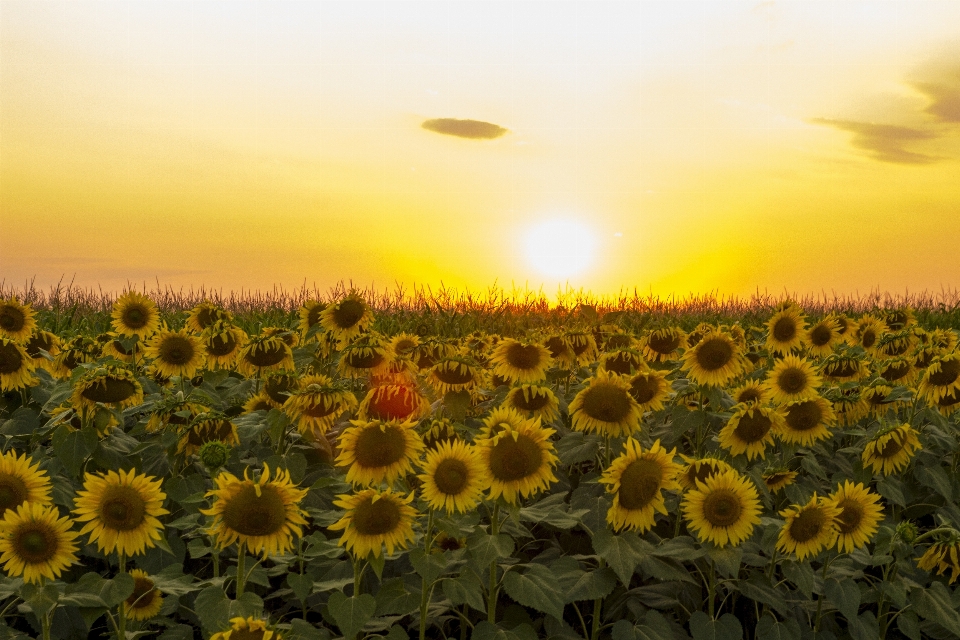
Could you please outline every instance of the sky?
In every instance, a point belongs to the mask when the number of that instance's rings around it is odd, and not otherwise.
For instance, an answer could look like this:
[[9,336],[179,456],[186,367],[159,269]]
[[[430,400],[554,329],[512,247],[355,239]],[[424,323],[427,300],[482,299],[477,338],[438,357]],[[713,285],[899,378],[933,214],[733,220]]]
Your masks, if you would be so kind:
[[322,291],[341,281],[383,289],[402,283],[485,291],[490,285],[583,289],[599,296],[634,290],[661,296],[712,293],[731,295],[942,291],[960,286],[960,5],[956,0],[789,1],[387,2],[84,1],[0,0],[0,281],[46,287],[60,280],[110,291],[136,284],[229,290],[315,287]]

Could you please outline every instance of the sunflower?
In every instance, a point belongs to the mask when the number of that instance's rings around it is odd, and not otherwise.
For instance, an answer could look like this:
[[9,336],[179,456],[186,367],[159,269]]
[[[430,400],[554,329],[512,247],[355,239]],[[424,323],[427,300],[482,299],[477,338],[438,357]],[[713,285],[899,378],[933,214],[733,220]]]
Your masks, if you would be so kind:
[[239,445],[239,438],[236,426],[223,414],[215,411],[208,411],[196,415],[187,428],[181,431],[176,453],[181,453],[188,457],[196,453],[203,444],[212,441],[219,441],[232,445]]
[[598,370],[596,375],[590,379],[588,385],[578,393],[568,407],[574,430],[586,432],[596,432],[607,437],[618,437],[639,432],[642,415],[638,403],[631,394],[630,382],[624,377],[614,373]]
[[917,377],[917,372],[911,359],[905,356],[901,356],[882,360],[876,364],[876,373],[887,382],[899,386],[911,386]]
[[772,493],[778,493],[787,486],[793,484],[799,473],[781,468],[769,468],[762,473],[762,478],[768,490]]
[[357,419],[364,420],[399,421],[418,420],[430,413],[430,402],[414,387],[407,385],[386,384],[371,388],[359,405],[357,412]]
[[299,343],[299,336],[297,331],[282,327],[270,326],[261,329],[258,335],[267,338],[278,338],[291,348],[296,347]]
[[641,340],[640,348],[644,356],[652,362],[664,362],[678,359],[680,350],[688,347],[686,334],[679,327],[667,327],[655,330]]
[[822,357],[831,355],[834,345],[841,341],[841,336],[839,330],[839,322],[835,316],[827,316],[812,326],[803,333],[803,341],[807,348],[808,353],[815,357]]
[[309,432],[315,435],[321,435],[327,432],[336,420],[346,412],[357,407],[357,400],[353,393],[333,383],[331,379],[323,375],[305,376],[301,381],[301,388],[293,393],[284,406],[284,411],[302,434]]
[[606,350],[633,349],[637,349],[641,346],[639,342],[635,337],[618,327],[612,332],[594,332],[597,337],[598,343],[602,340],[602,347]]
[[734,455],[746,454],[749,461],[758,456],[762,459],[765,457],[765,448],[774,443],[774,435],[778,433],[783,429],[785,417],[779,409],[759,406],[753,403],[743,405],[734,405],[733,414],[719,434],[719,443],[721,447],[729,451]]
[[87,369],[76,381],[71,399],[72,406],[78,411],[90,410],[95,409],[97,402],[120,410],[142,404],[144,396],[142,386],[132,372],[124,368],[112,366]]
[[188,329],[196,333],[201,333],[217,322],[228,324],[232,323],[233,319],[232,314],[221,307],[212,303],[204,301],[197,305],[187,312],[187,316],[185,324]]
[[925,399],[929,404],[934,405],[944,396],[960,388],[960,353],[952,352],[945,355],[934,358],[924,373],[917,388],[918,396]]
[[342,377],[355,379],[370,375],[384,373],[394,356],[385,339],[377,334],[369,333],[362,336],[343,348],[338,365],[338,371]]
[[269,411],[277,407],[270,397],[262,389],[247,399],[242,406],[242,412],[244,415],[259,411]]
[[767,386],[758,380],[752,379],[747,381],[742,385],[732,390],[730,394],[736,404],[743,404],[752,402],[759,404],[764,404],[770,400],[771,393]]
[[160,314],[154,302],[146,296],[134,291],[129,291],[115,301],[112,312],[112,327],[115,332],[126,337],[136,336],[143,340],[160,328]]
[[77,492],[74,513],[78,522],[87,522],[80,531],[80,535],[89,533],[89,544],[96,542],[100,552],[127,555],[145,553],[145,548],[154,548],[156,540],[160,540],[163,526],[157,518],[170,512],[162,507],[166,494],[160,489],[162,481],[149,476],[138,474],[133,470],[121,472],[109,471],[102,475],[85,474],[83,489]]
[[690,458],[682,454],[679,455],[685,464],[678,475],[678,480],[683,490],[690,490],[696,488],[698,481],[704,481],[716,475],[727,471],[734,470],[732,466],[723,460],[711,457],[707,457],[696,459]]
[[491,438],[497,435],[506,427],[518,428],[526,419],[520,411],[506,405],[502,405],[491,410],[490,414],[483,419],[483,426],[475,439]]
[[830,402],[819,396],[804,400],[789,402],[781,407],[785,415],[785,423],[777,435],[784,442],[798,444],[805,447],[811,446],[817,441],[829,438],[833,435],[829,429],[836,421],[836,416]]
[[836,325],[841,341],[849,345],[857,344],[854,335],[854,331],[855,323],[844,314],[831,313],[826,317],[836,321]]
[[822,384],[822,380],[808,360],[794,355],[786,355],[769,371],[765,382],[772,395],[773,402],[780,404],[793,401],[809,399],[817,395],[816,388]]
[[883,313],[882,318],[889,328],[895,331],[912,328],[916,323],[915,314],[913,309],[909,307],[902,307],[895,309],[889,309]]
[[473,511],[481,499],[481,493],[489,487],[489,477],[477,448],[462,441],[445,441],[437,444],[435,449],[427,450],[424,462],[420,463],[423,473],[418,476],[421,482],[422,495],[431,509],[445,509],[448,514],[455,512],[466,513]]
[[596,337],[591,333],[583,331],[569,331],[564,334],[564,338],[571,350],[577,363],[584,364],[591,362],[597,357],[598,350]]
[[676,479],[681,467],[673,461],[677,449],[667,452],[658,439],[646,453],[635,439],[628,437],[623,454],[614,459],[598,481],[607,486],[607,492],[613,495],[612,505],[607,512],[606,520],[616,532],[626,528],[642,533],[654,526],[655,513],[667,514],[662,490],[679,491],[680,486]]
[[914,429],[907,423],[881,429],[873,439],[866,443],[862,456],[864,466],[871,468],[874,472],[884,475],[902,471],[913,457],[921,445]]
[[370,327],[374,320],[373,312],[367,303],[356,292],[352,292],[337,303],[328,305],[320,314],[320,323],[337,341],[341,348]]
[[442,359],[429,369],[427,380],[430,385],[441,395],[451,391],[467,390],[478,385],[482,377],[482,371],[475,361],[464,356],[449,356]]
[[462,439],[456,430],[449,418],[436,419],[431,420],[421,437],[427,450],[436,449],[440,443],[458,441]]
[[250,377],[277,369],[294,368],[294,363],[292,349],[278,336],[260,336],[251,337],[240,349],[237,355],[237,367],[240,372]]
[[823,362],[820,367],[823,378],[828,381],[833,382],[846,382],[859,380],[869,375],[869,368],[861,358],[848,352],[841,351],[828,356]]
[[877,342],[876,353],[878,357],[886,358],[900,356],[904,355],[916,346],[917,340],[912,331],[908,330],[887,333],[881,336]]
[[945,352],[953,351],[958,343],[958,336],[955,330],[947,328],[939,328],[930,332],[930,346],[941,349]]
[[25,388],[37,384],[38,380],[32,375],[36,367],[33,360],[24,348],[18,342],[5,337],[0,339],[0,391],[12,391]]
[[720,548],[729,544],[735,546],[750,538],[756,525],[760,524],[761,507],[756,487],[746,478],[731,469],[711,476],[704,480],[698,480],[696,488],[689,490],[684,496],[681,508],[689,530],[696,532],[700,541],[710,541]]
[[144,345],[140,340],[136,340],[131,346],[126,346],[116,333],[112,332],[98,336],[97,340],[102,341],[101,352],[101,357],[111,358],[126,363],[131,363],[136,359],[142,359],[144,352]]
[[144,570],[134,569],[129,572],[134,580],[134,592],[121,604],[128,619],[139,621],[147,620],[159,614],[163,604],[163,599],[160,591],[156,588],[154,582]]
[[512,383],[536,383],[545,379],[547,369],[553,364],[553,360],[548,349],[542,345],[528,342],[524,343],[512,338],[506,338],[499,343],[492,353],[490,360],[493,372]]
[[863,547],[878,530],[878,525],[882,518],[883,508],[879,503],[880,496],[872,492],[861,483],[855,485],[847,479],[830,497],[841,511],[837,517],[838,537],[837,545],[838,551],[848,553],[858,548]]
[[323,331],[325,330],[320,323],[321,315],[327,307],[327,303],[315,300],[306,300],[297,313],[299,317],[298,328],[305,337],[313,327],[317,327],[318,331]]
[[15,297],[5,300],[0,300],[0,337],[6,338],[20,342],[25,342],[35,330],[37,326],[34,312],[30,304],[21,304]]
[[63,570],[77,562],[76,552],[78,548],[75,540],[79,533],[71,530],[71,519],[67,517],[58,518],[59,514],[55,506],[34,502],[27,502],[6,511],[0,524],[0,563],[9,577],[22,577],[26,583],[42,584],[44,577],[53,580],[58,579]]
[[45,470],[40,470],[37,463],[32,463],[24,453],[18,457],[14,450],[10,450],[0,456],[0,516],[26,502],[35,503],[49,503],[52,486]]
[[421,345],[421,340],[418,335],[402,332],[390,338],[389,343],[391,351],[397,355],[407,354],[408,355],[412,354],[417,347]]
[[940,414],[946,417],[950,416],[960,408],[960,391],[954,390],[940,398],[937,403],[937,409]]
[[876,353],[880,340],[889,329],[883,321],[868,314],[862,317],[855,326],[853,336],[856,341],[866,352],[871,354]]
[[563,335],[549,335],[543,341],[543,345],[549,352],[554,364],[563,369],[570,369],[576,363],[576,357],[570,345]]
[[878,419],[884,417],[888,411],[892,411],[896,412],[899,408],[907,404],[907,400],[889,400],[887,399],[893,391],[892,386],[880,384],[876,382],[862,389],[860,396],[858,411],[861,416],[870,415]]
[[548,386],[533,384],[522,384],[511,389],[504,400],[504,406],[515,410],[526,417],[539,417],[542,422],[549,423],[559,418],[559,401],[556,395]]
[[219,632],[212,635],[209,640],[280,640],[280,636],[276,635],[273,631],[267,629],[265,621],[251,616],[246,618],[240,617],[234,617],[229,620],[231,626],[229,630]]
[[550,483],[558,481],[553,472],[558,462],[550,437],[556,430],[542,428],[539,417],[522,421],[518,426],[501,423],[502,429],[490,437],[477,440],[483,461],[491,479],[490,498],[495,499],[502,496],[508,504],[518,504],[518,499],[528,497],[549,488]]
[[207,366],[211,368],[230,367],[235,363],[241,349],[249,338],[244,329],[219,321],[207,327],[201,335],[203,353],[206,359]]
[[739,347],[729,335],[718,330],[713,330],[703,335],[698,342],[684,353],[682,359],[682,369],[699,385],[723,386],[741,374],[747,365]]
[[429,369],[442,359],[456,355],[458,351],[457,347],[440,338],[421,338],[416,346],[404,352],[409,354],[412,360],[421,371]]
[[271,371],[265,374],[262,379],[263,383],[262,390],[270,400],[276,408],[280,408],[286,403],[289,398],[299,387],[301,382],[300,376],[294,371],[280,369]]
[[389,484],[413,471],[413,464],[418,458],[424,447],[422,440],[414,429],[415,422],[394,422],[355,420],[339,435],[338,442],[341,453],[336,459],[337,466],[349,467],[345,479],[356,486],[367,486],[383,482]]
[[600,358],[600,368],[609,372],[624,375],[630,375],[639,371],[645,371],[649,369],[647,365],[639,351],[629,348],[620,348],[613,351],[609,351],[603,354]]
[[665,401],[671,393],[671,383],[666,379],[667,371],[646,370],[638,373],[629,379],[630,394],[637,403],[640,412],[657,411],[662,409]]
[[244,472],[243,481],[227,471],[221,471],[215,480],[216,488],[207,492],[206,496],[215,499],[210,509],[200,509],[201,513],[214,517],[207,532],[214,537],[216,546],[222,550],[236,542],[240,553],[245,548],[254,554],[262,553],[263,557],[288,553],[293,547],[293,535],[302,536],[302,525],[307,524],[299,504],[308,491],[299,489],[291,482],[289,472],[277,469],[271,481],[271,470],[265,462],[259,480],[251,480],[249,466]]
[[937,575],[942,575],[948,570],[952,571],[949,584],[953,584],[960,576],[960,536],[954,532],[947,540],[934,543],[917,562],[918,568],[930,572],[937,568]]
[[[27,353],[32,359],[37,368],[43,368],[52,373],[54,369],[52,356],[54,357],[60,353],[61,339],[56,335],[50,332],[42,330],[36,330],[24,344],[24,348]],[[46,351],[51,358],[45,357],[42,351]]]
[[331,530],[343,530],[339,543],[356,557],[367,558],[371,553],[376,557],[381,557],[384,544],[388,555],[393,554],[396,549],[406,549],[414,540],[413,525],[418,514],[414,508],[409,506],[414,497],[412,493],[405,497],[388,489],[381,492],[373,489],[366,489],[354,494],[340,494],[333,504],[345,510],[346,514],[338,521],[327,528]]
[[774,314],[766,324],[767,330],[766,348],[772,353],[786,354],[801,347],[803,341],[805,329],[805,318],[800,308],[791,303],[780,311]]
[[778,536],[776,548],[785,553],[795,553],[799,561],[803,561],[807,556],[814,556],[824,549],[832,546],[837,541],[839,532],[838,528],[839,520],[842,511],[833,499],[820,497],[815,492],[807,505],[793,505],[779,514],[787,519]]
[[192,378],[204,364],[204,350],[202,341],[185,330],[175,331],[160,330],[148,344],[145,355],[152,359],[154,367],[165,376],[179,376],[183,378]]
[[919,370],[924,370],[938,357],[943,355],[948,352],[939,347],[928,345],[920,345],[910,355],[914,366]]

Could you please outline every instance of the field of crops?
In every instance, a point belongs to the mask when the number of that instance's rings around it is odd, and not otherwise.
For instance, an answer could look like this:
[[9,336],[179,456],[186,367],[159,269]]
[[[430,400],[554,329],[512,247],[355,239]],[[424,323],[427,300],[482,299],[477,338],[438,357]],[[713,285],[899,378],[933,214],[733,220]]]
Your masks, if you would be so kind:
[[925,298],[906,300],[689,301],[680,306],[639,296],[597,304],[576,295],[557,307],[536,296],[524,299],[382,296],[342,288],[327,295],[224,298],[210,295],[11,291],[0,286],[0,570],[0,637],[208,639],[454,638],[463,640],[911,638],[960,638],[960,490],[958,304]]

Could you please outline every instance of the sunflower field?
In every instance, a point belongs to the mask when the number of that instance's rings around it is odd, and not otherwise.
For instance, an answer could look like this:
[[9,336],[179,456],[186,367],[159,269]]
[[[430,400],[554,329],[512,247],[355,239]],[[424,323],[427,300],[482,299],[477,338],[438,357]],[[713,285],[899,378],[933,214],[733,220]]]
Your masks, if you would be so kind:
[[463,640],[842,639],[960,637],[960,428],[960,354],[957,331],[906,305],[860,311],[808,310],[789,299],[735,319],[697,322],[582,305],[541,322],[478,328],[438,309],[432,319],[381,315],[359,291],[304,301],[296,311],[244,317],[208,300],[185,311],[163,310],[152,297],[131,290],[113,301],[104,321],[63,322],[62,315],[10,296],[0,299],[0,638],[281,640],[446,638]]

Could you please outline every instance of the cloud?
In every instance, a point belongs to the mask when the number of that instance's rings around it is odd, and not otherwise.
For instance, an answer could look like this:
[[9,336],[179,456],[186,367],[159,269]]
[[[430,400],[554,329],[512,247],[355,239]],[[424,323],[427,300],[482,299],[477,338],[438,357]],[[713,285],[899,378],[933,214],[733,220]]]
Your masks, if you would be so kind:
[[953,77],[945,81],[929,82],[914,82],[910,84],[929,99],[930,103],[924,111],[943,123],[960,123],[960,67],[954,73]]
[[904,147],[907,143],[935,139],[939,135],[933,132],[911,127],[824,118],[812,118],[812,123],[830,126],[854,134],[851,143],[856,147],[870,152],[875,159],[886,162],[905,164],[929,164],[944,159],[939,157],[907,151]]
[[421,126],[427,130],[442,134],[471,139],[492,139],[497,138],[507,133],[509,130],[492,123],[476,120],[448,118],[438,118],[424,121]]

